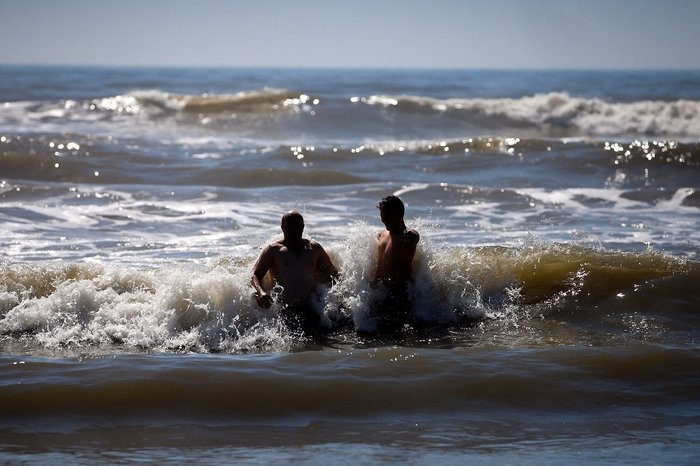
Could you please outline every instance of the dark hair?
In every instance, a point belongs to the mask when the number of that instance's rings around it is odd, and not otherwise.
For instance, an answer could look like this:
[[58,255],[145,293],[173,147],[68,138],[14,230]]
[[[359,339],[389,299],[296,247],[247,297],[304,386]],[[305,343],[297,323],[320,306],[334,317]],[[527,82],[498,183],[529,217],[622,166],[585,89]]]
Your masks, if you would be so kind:
[[404,205],[400,198],[394,195],[389,196],[385,197],[377,204],[377,207],[387,213],[393,214],[397,214],[403,216],[405,211]]

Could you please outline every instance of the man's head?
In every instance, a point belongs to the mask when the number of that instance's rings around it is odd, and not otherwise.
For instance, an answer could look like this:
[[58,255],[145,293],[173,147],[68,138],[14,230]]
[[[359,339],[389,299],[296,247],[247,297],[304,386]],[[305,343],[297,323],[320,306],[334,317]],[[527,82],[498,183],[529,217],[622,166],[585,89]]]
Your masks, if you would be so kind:
[[381,220],[389,231],[390,230],[403,227],[403,220],[405,209],[403,202],[396,196],[391,195],[382,199],[377,205],[377,207],[380,211],[380,216]]
[[298,211],[289,211],[282,216],[281,226],[285,239],[301,239],[305,225],[303,217]]

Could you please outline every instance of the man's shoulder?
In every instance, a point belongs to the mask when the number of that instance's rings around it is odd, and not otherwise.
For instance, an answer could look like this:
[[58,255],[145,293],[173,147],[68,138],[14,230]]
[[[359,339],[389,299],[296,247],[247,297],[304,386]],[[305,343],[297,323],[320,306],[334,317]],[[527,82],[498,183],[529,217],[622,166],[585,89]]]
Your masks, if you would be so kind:
[[405,239],[410,242],[418,242],[420,238],[420,234],[415,229],[409,228],[403,234]]
[[265,246],[264,250],[263,248],[263,253],[272,253],[277,252],[281,249],[285,247],[281,240],[277,240],[272,242]]
[[310,249],[314,251],[319,251],[324,250],[320,243],[315,240],[309,238],[307,244],[309,248]]

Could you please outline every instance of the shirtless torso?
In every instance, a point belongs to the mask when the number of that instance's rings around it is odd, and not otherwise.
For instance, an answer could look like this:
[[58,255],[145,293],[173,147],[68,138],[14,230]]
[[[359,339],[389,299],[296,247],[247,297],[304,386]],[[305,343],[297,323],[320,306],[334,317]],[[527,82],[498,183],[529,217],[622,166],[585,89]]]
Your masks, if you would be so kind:
[[401,331],[403,327],[411,322],[412,296],[412,264],[419,238],[418,232],[411,229],[404,229],[400,231],[384,231],[378,234],[377,257],[377,267],[375,272],[374,283],[383,290],[383,297],[375,303],[377,320],[377,330],[383,334],[389,334]]
[[378,300],[374,305],[377,319],[377,330],[381,333],[391,333],[399,331],[412,321],[411,311],[413,306],[412,293],[412,284],[413,262],[420,236],[416,230],[407,228],[403,220],[404,212],[404,206],[401,200],[395,196],[388,196],[380,201],[378,205],[381,220],[386,229],[378,234],[377,241],[377,263],[373,282],[380,292],[377,296]]
[[409,229],[405,228],[395,231],[385,230],[379,233],[377,239],[378,243],[377,250],[377,266],[374,279],[375,283],[379,283],[388,288],[404,286],[411,281],[412,275],[412,264],[420,237],[417,231],[413,229]]
[[[310,297],[315,291],[320,282],[326,282],[337,276],[337,272],[325,250],[314,240],[302,239],[292,244],[284,240],[272,243],[263,250],[254,267],[254,276],[260,285],[258,290],[262,291],[262,281],[266,273],[269,272],[274,283],[280,285],[283,290],[281,298],[284,304],[293,307],[306,306]],[[260,296],[266,296],[266,292],[261,292]]]

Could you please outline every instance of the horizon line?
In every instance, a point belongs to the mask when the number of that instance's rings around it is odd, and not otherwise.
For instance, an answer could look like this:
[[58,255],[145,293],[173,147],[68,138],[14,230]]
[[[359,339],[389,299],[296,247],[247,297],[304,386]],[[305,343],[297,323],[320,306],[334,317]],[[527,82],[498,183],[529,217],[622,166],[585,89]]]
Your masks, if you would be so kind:
[[416,66],[366,66],[344,65],[336,66],[326,65],[322,66],[310,65],[234,65],[228,64],[224,65],[202,64],[187,65],[183,64],[142,64],[72,63],[49,63],[27,62],[0,62],[0,66],[17,67],[55,67],[78,68],[106,68],[137,69],[158,68],[181,69],[261,69],[308,70],[330,70],[367,71],[371,70],[384,71],[605,71],[616,72],[687,71],[700,71],[700,67],[695,68],[673,67],[544,67],[486,67]]

